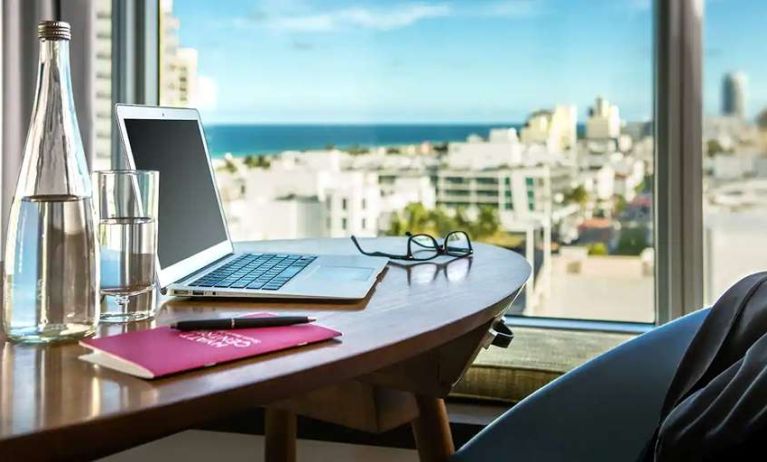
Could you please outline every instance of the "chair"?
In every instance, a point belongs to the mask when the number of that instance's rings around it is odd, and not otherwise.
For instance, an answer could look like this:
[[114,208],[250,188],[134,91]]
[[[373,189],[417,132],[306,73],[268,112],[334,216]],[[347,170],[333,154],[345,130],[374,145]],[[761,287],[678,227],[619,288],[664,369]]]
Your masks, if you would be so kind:
[[710,309],[704,309],[652,330],[601,355],[550,383],[520,402],[492,423],[467,443],[451,458],[451,462],[498,461],[635,461],[658,424],[660,411],[667,389],[684,352]]

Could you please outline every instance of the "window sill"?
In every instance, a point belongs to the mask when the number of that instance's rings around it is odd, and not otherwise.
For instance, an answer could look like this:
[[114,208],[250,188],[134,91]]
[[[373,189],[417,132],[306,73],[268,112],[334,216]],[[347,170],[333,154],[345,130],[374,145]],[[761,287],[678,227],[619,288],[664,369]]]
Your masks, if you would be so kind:
[[636,336],[635,332],[608,332],[582,329],[578,330],[537,326],[531,327],[511,324],[515,337],[508,349],[491,348],[481,351],[475,361],[454,389],[452,395],[458,397],[515,403],[544,385],[593,358]]

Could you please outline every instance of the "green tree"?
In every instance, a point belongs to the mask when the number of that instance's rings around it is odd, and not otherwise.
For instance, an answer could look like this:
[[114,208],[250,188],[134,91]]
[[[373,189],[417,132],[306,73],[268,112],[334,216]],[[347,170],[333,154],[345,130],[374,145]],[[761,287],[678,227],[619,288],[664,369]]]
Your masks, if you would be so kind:
[[621,229],[617,247],[615,251],[616,255],[623,255],[638,256],[643,250],[649,246],[648,239],[648,230],[647,226],[636,226]]
[[265,156],[248,155],[244,158],[243,163],[246,167],[251,168],[269,168],[271,164],[270,160]]
[[455,226],[459,229],[467,229],[471,226],[471,222],[467,217],[465,208],[461,207],[457,207],[454,213],[454,218]]
[[401,211],[392,215],[386,235],[402,235],[409,231],[414,234],[423,233],[439,236],[443,236],[452,231],[461,230],[466,231],[472,239],[480,241],[485,240],[499,239],[504,242],[508,240],[505,236],[501,236],[500,222],[497,211],[491,207],[481,207],[475,220],[469,219],[464,208],[458,208],[451,214],[441,207],[429,210],[419,203],[410,203]]
[[447,153],[448,149],[448,143],[444,142],[440,143],[435,143],[432,147],[433,151],[438,154],[443,154]]
[[624,212],[627,206],[627,202],[624,196],[620,195],[616,195],[614,198],[614,216],[618,216]]
[[387,234],[392,235],[401,235],[406,232],[410,232],[415,234],[420,233],[434,233],[433,226],[430,226],[433,222],[430,211],[425,208],[421,203],[410,203],[401,212],[393,214]]
[[589,194],[583,185],[579,185],[564,193],[564,203],[576,203],[582,207],[586,206],[589,200]]
[[588,254],[594,256],[604,256],[609,254],[608,249],[606,244],[602,242],[596,242],[588,245]]
[[482,240],[494,235],[500,230],[500,221],[496,210],[487,206],[483,206],[480,210],[476,220],[472,223],[468,224],[468,230],[472,237],[477,240]]
[[718,154],[730,154],[734,151],[731,149],[725,149],[722,145],[719,140],[715,139],[710,139],[706,141],[706,152],[708,156],[714,156]]
[[387,235],[394,236],[399,236],[403,235],[408,231],[407,226],[402,217],[401,218],[401,213],[394,213],[391,218],[388,230],[386,232]]
[[432,211],[431,216],[435,229],[438,234],[443,235],[453,230],[457,229],[457,226],[455,218],[446,212],[444,208],[438,207]]
[[224,164],[221,168],[222,170],[227,172],[231,174],[233,174],[237,173],[238,169],[237,165],[236,164],[233,160],[234,159],[226,158],[224,160]]
[[767,131],[767,108],[766,108],[761,111],[757,117],[757,125],[761,131]]
[[350,155],[354,155],[355,156],[369,153],[369,148],[355,144],[354,144],[346,149],[346,150]]

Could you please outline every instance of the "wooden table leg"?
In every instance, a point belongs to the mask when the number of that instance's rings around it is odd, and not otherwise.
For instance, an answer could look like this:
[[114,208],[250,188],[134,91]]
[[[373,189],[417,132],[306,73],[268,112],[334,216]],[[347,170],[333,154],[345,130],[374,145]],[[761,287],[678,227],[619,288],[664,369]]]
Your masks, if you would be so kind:
[[296,462],[296,416],[293,412],[285,410],[265,408],[265,462]]
[[444,400],[422,395],[416,395],[416,400],[419,411],[419,417],[412,423],[412,427],[419,456],[420,462],[446,462],[455,450]]

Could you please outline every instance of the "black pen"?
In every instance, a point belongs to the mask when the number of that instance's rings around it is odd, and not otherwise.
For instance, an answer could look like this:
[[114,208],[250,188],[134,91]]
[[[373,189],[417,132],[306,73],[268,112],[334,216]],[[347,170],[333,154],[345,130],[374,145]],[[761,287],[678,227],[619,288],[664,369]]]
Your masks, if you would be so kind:
[[221,330],[245,328],[255,328],[285,326],[315,322],[317,319],[305,316],[269,316],[267,317],[255,317],[223,318],[181,321],[171,324],[171,328],[182,331],[203,330]]

